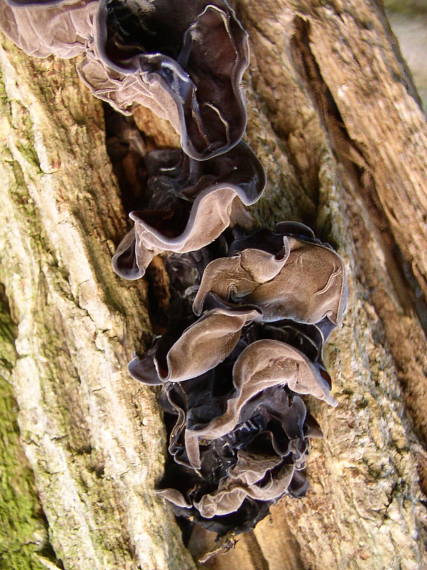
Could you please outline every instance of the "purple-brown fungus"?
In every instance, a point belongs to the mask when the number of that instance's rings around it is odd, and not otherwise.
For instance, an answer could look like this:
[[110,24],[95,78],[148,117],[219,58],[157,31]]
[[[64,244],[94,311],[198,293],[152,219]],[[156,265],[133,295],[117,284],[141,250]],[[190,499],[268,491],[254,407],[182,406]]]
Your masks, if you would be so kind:
[[[318,241],[307,227],[296,223],[278,224],[275,231],[263,230],[250,234],[237,230],[238,238],[228,242],[229,256],[206,262],[198,290],[193,293],[194,306],[201,312],[206,304],[209,308],[196,320],[159,340],[141,358],[135,357],[129,367],[131,374],[142,382],[162,385],[161,400],[169,428],[169,463],[160,495],[171,503],[179,516],[189,517],[220,533],[245,531],[268,512],[268,506],[285,494],[300,496],[307,488],[304,471],[310,438],[322,435],[318,425],[308,413],[304,396],[312,396],[335,407],[336,403],[331,394],[331,381],[322,361],[322,349],[327,336],[340,319],[345,308],[345,274],[342,261],[331,248]],[[254,294],[259,286],[272,282],[275,296],[260,298]],[[288,263],[286,277],[276,282]],[[333,290],[325,301],[328,285]]]
[[18,45],[30,55],[38,57],[57,56],[69,59],[83,52],[87,55],[78,67],[81,77],[96,96],[110,103],[119,111],[131,113],[135,105],[142,104],[152,109],[154,113],[169,120],[180,135],[183,152],[201,161],[223,153],[234,147],[242,138],[246,123],[246,112],[240,84],[242,75],[248,64],[248,42],[246,34],[226,0],[139,0],[135,1],[111,0],[0,0],[0,28]]
[[95,95],[123,114],[130,114],[141,103],[170,121],[180,135],[182,149],[160,149],[145,155],[140,132],[118,120],[115,124],[123,126],[115,143],[127,136],[137,167],[126,179],[132,186],[132,207],[127,207],[135,227],[122,239],[112,260],[116,274],[130,280],[142,277],[154,256],[164,251],[171,289],[171,307],[165,332],[141,357],[135,356],[128,366],[133,377],[146,384],[158,385],[168,436],[168,460],[159,495],[171,504],[176,514],[222,535],[247,531],[266,515],[270,506],[284,495],[301,498],[308,488],[305,472],[310,440],[322,436],[320,427],[307,409],[312,397],[335,407],[331,380],[322,359],[323,347],[332,329],[342,321],[347,299],[344,260],[327,244],[320,241],[309,227],[297,222],[280,222],[273,231],[264,229],[248,233],[253,220],[243,207],[256,203],[265,185],[265,172],[250,148],[242,140],[247,120],[240,80],[248,62],[248,37],[226,0],[0,0],[0,29],[27,53],[37,57],[55,56],[65,58],[84,55],[78,66],[79,75]]
[[226,152],[240,141],[246,125],[246,114],[240,83],[243,72],[248,64],[248,47],[247,36],[226,0],[196,0],[184,2],[180,0],[140,0],[136,2],[121,2],[117,0],[101,0],[97,14],[96,31],[96,47],[102,62],[108,67],[123,75],[131,75],[150,92],[163,91],[162,106],[167,112],[167,117],[181,134],[181,142],[184,152],[193,158],[204,159]]
[[257,201],[265,185],[265,176],[262,167],[248,146],[241,142],[232,150],[220,156],[201,162],[190,158],[178,150],[155,150],[146,157],[146,167],[149,175],[146,186],[148,197],[145,208],[130,212],[130,217],[135,223],[134,227],[124,238],[118,247],[113,259],[113,266],[118,275],[127,279],[136,279],[144,275],[146,269],[154,256],[163,251],[183,253],[200,249],[213,241],[232,223],[239,222],[240,204],[251,205]]
[[[166,352],[159,350],[154,357],[154,366],[160,382],[179,382],[196,377],[206,372],[220,363],[231,353],[239,341],[242,328],[248,323],[256,319],[260,314],[256,309],[230,310],[218,308],[208,311],[188,328],[183,331],[181,335]],[[130,365],[130,370],[136,376],[138,359],[135,359],[134,363]]]
[[262,241],[268,231],[263,231],[250,237],[245,245],[245,240],[236,240],[232,247],[234,255],[214,260],[206,267],[199,290],[194,302],[194,312],[199,315],[202,311],[205,297],[211,291],[227,302],[253,304],[262,311],[264,321],[275,321],[286,318],[299,322],[313,324],[328,319],[332,325],[336,325],[341,321],[346,303],[346,283],[345,268],[342,260],[333,249],[308,235],[307,228],[300,224],[296,236],[289,225],[279,224],[274,232],[270,232],[266,246]]

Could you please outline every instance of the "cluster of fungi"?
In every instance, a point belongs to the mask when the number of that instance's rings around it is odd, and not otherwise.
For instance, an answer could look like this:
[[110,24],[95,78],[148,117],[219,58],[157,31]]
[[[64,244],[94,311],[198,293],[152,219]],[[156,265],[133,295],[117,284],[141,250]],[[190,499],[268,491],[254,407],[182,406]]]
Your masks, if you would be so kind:
[[310,438],[322,436],[319,426],[307,409],[306,394],[334,405],[330,378],[322,361],[322,349],[332,329],[341,321],[347,300],[344,263],[330,245],[321,242],[309,227],[297,222],[279,222],[274,229],[254,229],[251,215],[243,208],[257,202],[265,186],[265,174],[257,158],[242,139],[247,119],[240,82],[248,61],[248,38],[227,0],[0,0],[0,28],[28,54],[40,57],[54,55],[65,58],[83,55],[78,67],[79,74],[95,95],[128,116],[138,104],[146,106],[159,116],[168,119],[180,135],[182,149],[158,149],[141,156],[145,171],[144,194],[130,214],[135,226],[122,240],[112,261],[116,274],[131,280],[143,277],[153,257],[162,253],[170,278],[173,304],[166,332],[140,357],[133,358],[128,370],[139,381],[160,387],[160,400],[169,437],[167,466],[159,494],[173,505],[175,513],[222,535],[247,531],[267,514],[270,506],[284,495],[302,497],[308,488],[304,472]]

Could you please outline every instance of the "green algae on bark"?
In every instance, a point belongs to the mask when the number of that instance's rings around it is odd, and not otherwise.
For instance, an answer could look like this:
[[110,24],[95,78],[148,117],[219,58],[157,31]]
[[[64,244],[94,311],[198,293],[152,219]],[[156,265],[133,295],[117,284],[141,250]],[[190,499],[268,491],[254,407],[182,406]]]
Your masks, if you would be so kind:
[[19,440],[19,430],[17,422],[17,408],[10,383],[10,375],[16,359],[16,354],[14,346],[15,326],[11,318],[3,289],[0,286],[0,489],[0,569],[38,570],[46,567],[42,560],[52,564],[45,522],[35,491],[32,472],[28,464]]

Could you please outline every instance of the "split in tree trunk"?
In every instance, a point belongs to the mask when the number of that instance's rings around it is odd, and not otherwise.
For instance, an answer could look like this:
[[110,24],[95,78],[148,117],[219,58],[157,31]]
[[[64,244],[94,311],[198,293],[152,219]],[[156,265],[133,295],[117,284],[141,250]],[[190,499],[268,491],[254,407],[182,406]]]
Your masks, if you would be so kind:
[[[423,554],[423,497],[419,485],[427,486],[427,464],[423,445],[427,439],[424,331],[427,263],[425,258],[426,164],[426,125],[416,94],[380,5],[373,0],[334,0],[330,2],[295,0],[239,0],[235,6],[251,40],[251,66],[244,78],[249,110],[247,138],[266,169],[269,182],[263,199],[251,210],[260,224],[272,226],[277,220],[296,219],[313,225],[324,239],[334,243],[350,268],[350,307],[343,326],[327,346],[326,361],[334,379],[333,392],[340,405],[333,411],[314,401],[309,403],[324,432],[324,439],[312,444],[308,465],[310,491],[304,500],[283,499],[252,533],[242,536],[234,550],[208,562],[207,567],[283,570],[314,568],[414,569],[421,567]],[[16,328],[10,375],[17,404],[21,440],[32,471],[55,555],[67,569],[107,568],[188,569],[196,567],[189,550],[196,556],[211,546],[211,536],[199,529],[194,532],[186,549],[169,508],[153,494],[164,467],[165,437],[154,390],[139,385],[127,375],[127,362],[135,351],[147,346],[152,336],[149,309],[153,280],[125,283],[112,273],[110,259],[127,226],[122,201],[106,150],[103,108],[79,83],[73,61],[31,60],[2,38],[0,52],[2,78],[0,133],[1,156],[0,273]],[[148,148],[177,142],[168,125],[141,109],[134,115]],[[59,564],[40,552],[37,560],[30,547],[21,555],[43,564]],[[37,508],[30,482],[26,487],[31,519]],[[43,536],[43,524],[34,518],[33,536]],[[152,279],[162,279],[162,271],[153,269]],[[9,480],[12,463],[3,468]]]

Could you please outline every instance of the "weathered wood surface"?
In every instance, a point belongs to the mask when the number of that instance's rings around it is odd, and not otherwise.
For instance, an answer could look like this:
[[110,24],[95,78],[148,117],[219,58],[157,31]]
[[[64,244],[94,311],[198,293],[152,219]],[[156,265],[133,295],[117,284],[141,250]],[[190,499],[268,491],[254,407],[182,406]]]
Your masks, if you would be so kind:
[[13,376],[23,445],[35,474],[36,484],[48,523],[51,543],[66,568],[90,569],[133,568],[136,560],[144,568],[193,568],[191,558],[180,546],[179,532],[166,506],[153,495],[156,478],[161,475],[164,435],[154,393],[132,381],[127,375],[127,360],[148,328],[145,283],[127,284],[114,276],[110,260],[116,242],[125,230],[125,219],[105,148],[102,107],[80,84],[71,62],[30,60],[5,43],[0,54],[3,79],[1,119],[1,281],[5,284],[17,330],[16,346],[17,360]]
[[[423,444],[427,438],[425,367],[425,339],[419,320],[425,317],[421,291],[425,291],[426,121],[379,4],[366,0],[265,0],[238,0],[236,8],[250,35],[252,54],[250,72],[245,75],[249,112],[248,137],[270,176],[267,193],[254,212],[259,222],[271,224],[280,219],[301,219],[315,226],[323,238],[333,241],[349,265],[351,302],[343,328],[333,335],[326,354],[339,406],[335,411],[311,400],[310,405],[324,432],[325,439],[314,443],[309,459],[310,493],[302,500],[283,499],[255,531],[241,538],[235,550],[208,563],[206,567],[282,570],[309,568],[417,569],[422,567],[424,510],[418,478],[426,488],[427,466]],[[2,80],[0,132],[1,153],[0,272],[16,326],[17,361],[12,375],[22,439],[48,523],[50,543],[66,568],[131,568],[158,569],[195,567],[169,511],[152,493],[162,469],[164,436],[154,393],[127,378],[126,363],[136,346],[149,339],[150,324],[147,312],[147,282],[123,283],[111,273],[109,258],[127,225],[105,147],[102,108],[77,81],[73,62],[31,61],[3,40],[0,53]],[[141,111],[137,123],[159,144],[177,140],[161,125]],[[189,545],[195,556],[210,542],[206,532],[196,532]]]

